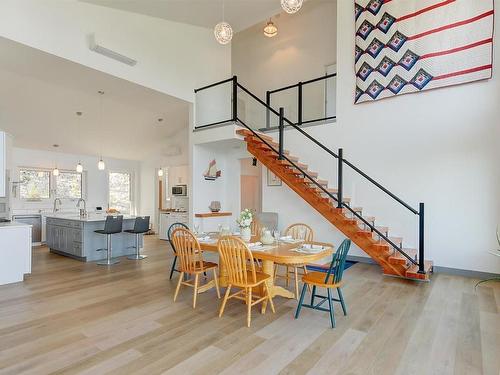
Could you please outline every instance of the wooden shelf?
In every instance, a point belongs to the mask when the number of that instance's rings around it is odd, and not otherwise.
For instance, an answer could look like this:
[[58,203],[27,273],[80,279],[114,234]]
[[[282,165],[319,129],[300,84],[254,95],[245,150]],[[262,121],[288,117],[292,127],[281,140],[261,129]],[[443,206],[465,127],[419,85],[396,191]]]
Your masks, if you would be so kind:
[[232,216],[232,213],[230,212],[212,212],[208,213],[199,213],[195,214],[195,217],[200,218],[219,217],[228,216]]

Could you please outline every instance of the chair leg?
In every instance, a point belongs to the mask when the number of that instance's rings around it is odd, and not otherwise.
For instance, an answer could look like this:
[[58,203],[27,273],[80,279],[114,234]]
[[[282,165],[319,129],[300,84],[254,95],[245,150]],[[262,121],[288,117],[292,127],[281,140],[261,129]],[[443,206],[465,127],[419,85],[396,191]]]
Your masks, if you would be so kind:
[[311,306],[314,306],[314,302],[316,294],[316,286],[314,286],[312,287],[311,298]]
[[297,267],[293,267],[294,269],[295,287],[295,297],[298,301],[299,299],[299,280],[298,269]]
[[250,287],[248,288],[246,288],[247,310],[247,327],[250,327],[251,321],[251,317],[252,299],[252,288]]
[[228,298],[229,297],[232,285],[230,283],[227,287],[221,306],[219,313],[219,318],[222,316],[227,302]]
[[213,274],[215,285],[216,290],[218,298],[219,299],[221,298],[220,293],[220,291],[218,281],[216,270],[214,267],[213,272]]
[[183,278],[184,272],[181,272],[180,275],[175,292],[174,297],[174,302],[175,302],[178,295]]
[[343,297],[340,286],[339,288],[337,288],[338,293],[341,304],[344,314],[345,315],[347,315],[347,310]]
[[[308,273],[306,265],[303,266],[304,275],[307,275]],[[310,293],[312,293],[311,286],[312,285],[307,284],[308,289]]]
[[278,270],[279,266],[277,263],[274,268],[274,280],[276,280]]
[[300,314],[301,309],[305,295],[306,289],[306,283],[304,283],[301,293],[301,294],[297,307],[295,315],[295,319],[299,319],[298,318]]
[[286,270],[286,279],[285,284],[287,289],[289,286],[289,282],[290,278],[289,273],[289,266],[285,266]]
[[[177,255],[175,255],[174,258],[170,273],[170,279],[172,279],[174,271],[175,271],[175,267],[177,259]],[[181,278],[182,280],[182,277]]]
[[268,286],[266,282],[264,282],[265,291],[266,291],[271,308],[272,312],[275,313],[275,309],[271,294]]
[[330,319],[332,328],[335,328],[335,324],[334,309],[331,293],[331,289],[329,288],[327,288],[327,292],[329,307]]
[[194,289],[193,304],[193,308],[197,307],[196,306],[197,296],[198,292],[199,274],[197,273],[195,274]]

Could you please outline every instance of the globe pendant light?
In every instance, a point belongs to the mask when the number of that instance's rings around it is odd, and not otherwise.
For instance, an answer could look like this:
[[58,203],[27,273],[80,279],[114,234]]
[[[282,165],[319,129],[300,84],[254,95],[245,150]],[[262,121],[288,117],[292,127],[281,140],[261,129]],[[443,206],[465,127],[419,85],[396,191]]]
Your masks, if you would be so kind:
[[215,27],[214,30],[214,34],[215,38],[220,44],[224,45],[228,44],[231,40],[233,35],[233,31],[231,26],[226,22],[224,20],[224,0],[222,3],[222,9],[223,13],[222,18],[222,22],[218,23]]
[[81,163],[82,162],[78,162],[77,166],[76,167],[76,172],[78,173],[82,173],[83,171],[83,167]]
[[53,176],[59,176],[59,172],[60,174],[58,167],[57,169],[57,165],[53,170],[52,172]]
[[303,4],[303,0],[281,0],[281,5],[284,10],[288,13],[291,14],[298,12],[301,8]]
[[163,177],[164,173],[163,169],[161,167],[158,171],[158,177]]
[[276,36],[278,32],[278,30],[274,23],[273,23],[271,19],[267,22],[267,24],[263,30],[265,36],[270,38]]

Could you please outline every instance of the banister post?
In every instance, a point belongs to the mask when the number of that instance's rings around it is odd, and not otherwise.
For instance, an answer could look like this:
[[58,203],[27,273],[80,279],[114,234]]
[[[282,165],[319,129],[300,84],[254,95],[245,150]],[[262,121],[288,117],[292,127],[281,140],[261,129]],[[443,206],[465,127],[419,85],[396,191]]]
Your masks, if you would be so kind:
[[235,122],[236,122],[238,117],[237,114],[237,76],[235,75],[233,76],[232,85],[232,121]]
[[270,128],[270,111],[269,109],[271,105],[271,95],[270,91],[266,91],[266,106],[267,104],[266,113],[266,128]]
[[337,204],[337,208],[342,208],[343,196],[343,149],[339,147],[338,154],[338,187],[337,198],[338,202]]
[[279,111],[279,154],[278,158],[279,160],[283,160],[283,149],[284,149],[283,145],[284,139],[283,141],[284,135],[284,108],[280,106]]
[[419,206],[419,246],[418,250],[419,256],[418,262],[419,260],[419,268],[418,273],[423,274],[425,274],[425,269],[424,242],[424,223],[425,225],[424,216],[425,209],[424,207],[424,203],[420,203]]
[[303,84],[304,83],[300,82],[298,84],[298,126],[302,125],[303,117]]

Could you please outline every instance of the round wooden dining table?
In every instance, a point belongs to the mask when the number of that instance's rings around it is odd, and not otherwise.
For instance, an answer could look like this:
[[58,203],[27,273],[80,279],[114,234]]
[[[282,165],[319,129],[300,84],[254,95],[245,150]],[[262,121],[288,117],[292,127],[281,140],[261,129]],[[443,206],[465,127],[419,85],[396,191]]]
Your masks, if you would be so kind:
[[[267,274],[271,277],[266,282],[272,297],[279,296],[292,299],[295,298],[295,293],[275,284],[274,275],[274,268],[276,263],[282,265],[309,264],[329,256],[334,253],[334,248],[332,244],[319,242],[308,242],[302,241],[291,243],[282,241],[269,245],[264,245],[263,250],[255,250],[251,249],[252,255],[262,263],[262,272]],[[210,241],[200,241],[200,247],[202,251],[218,252],[217,244],[218,234],[212,234]],[[310,253],[306,253],[295,251],[305,243],[324,246],[326,248],[320,252]],[[223,287],[227,286],[227,274],[223,263],[219,261],[219,285]],[[258,242],[258,237],[252,236],[251,242]],[[262,312],[266,311],[266,302],[262,307]],[[257,293],[263,293],[260,289]]]

